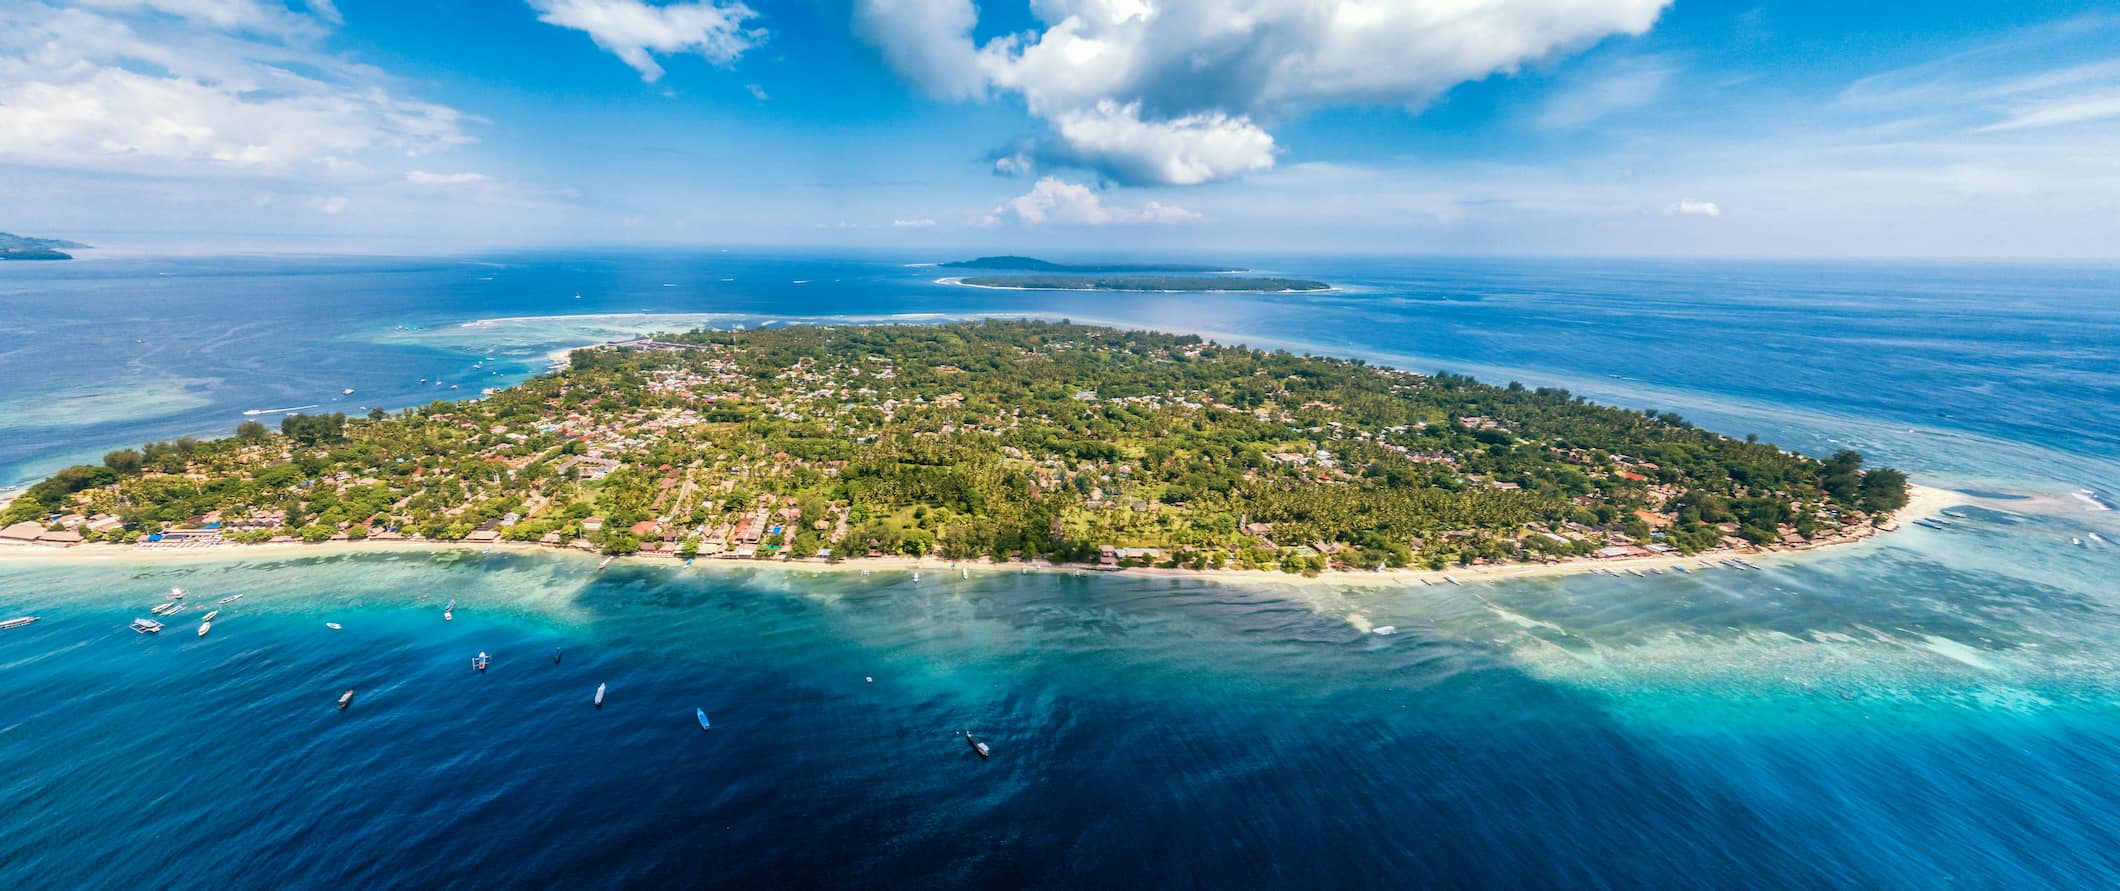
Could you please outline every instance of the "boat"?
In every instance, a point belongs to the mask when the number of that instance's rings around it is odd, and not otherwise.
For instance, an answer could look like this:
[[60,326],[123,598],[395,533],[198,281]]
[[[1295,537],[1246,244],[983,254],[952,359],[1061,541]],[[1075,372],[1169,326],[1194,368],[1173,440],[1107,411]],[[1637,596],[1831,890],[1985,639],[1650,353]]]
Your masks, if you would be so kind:
[[28,616],[0,621],[0,630],[4,630],[23,627],[38,621],[41,617],[33,616]]
[[554,659],[554,664],[558,664],[561,662],[562,652],[559,648],[555,648]]
[[606,690],[606,684],[600,683],[596,690],[593,701],[594,707],[601,708],[605,698]]
[[599,563],[597,569],[600,570],[608,566],[615,558],[615,556],[607,556]]
[[197,637],[205,637],[210,631],[213,623],[209,620],[203,620],[200,625],[197,631]]
[[1681,573],[1691,573],[1683,564],[1677,564],[1672,567],[1673,571]]
[[990,750],[987,744],[977,740],[967,729],[962,733],[969,745],[982,759],[990,758]]
[[166,604],[170,608],[161,614],[167,617],[173,616],[183,611],[185,607],[179,603]]
[[960,568],[960,577],[963,579],[968,579],[968,569]]
[[217,605],[225,605],[241,599],[246,595],[239,593],[221,599],[217,601]]
[[336,631],[341,630],[342,626],[338,623],[334,622],[326,622],[325,625],[328,629]]
[[2078,547],[2087,547],[2087,546],[2083,539],[2079,537],[2071,537],[2071,544]]
[[703,732],[711,729],[711,724],[707,714],[703,708],[695,708],[696,719]]
[[350,688],[342,694],[337,703],[340,710],[346,710],[355,696],[355,689]]
[[445,621],[449,621],[453,620],[453,611],[457,601],[452,598],[445,607],[444,614]]
[[1963,520],[1968,518],[1966,514],[1956,511],[1945,510],[1941,512],[1943,516],[1957,520]]
[[916,570],[912,575],[912,581],[917,582],[920,578],[919,574]]
[[151,608],[150,612],[159,615],[172,615],[181,605],[174,601],[169,601]]
[[346,388],[342,390],[342,395],[351,395],[355,393],[355,390],[352,388]]
[[174,601],[175,600],[183,600],[188,592],[180,587],[173,587],[167,595],[167,599]]
[[490,663],[490,659],[487,653],[482,650],[473,661],[473,667],[481,673],[485,672]]
[[1397,628],[1391,625],[1386,625],[1382,626],[1378,626],[1372,629],[1372,634],[1388,636],[1396,634]]
[[162,630],[163,626],[159,621],[141,618],[135,618],[130,627],[138,633],[157,633]]

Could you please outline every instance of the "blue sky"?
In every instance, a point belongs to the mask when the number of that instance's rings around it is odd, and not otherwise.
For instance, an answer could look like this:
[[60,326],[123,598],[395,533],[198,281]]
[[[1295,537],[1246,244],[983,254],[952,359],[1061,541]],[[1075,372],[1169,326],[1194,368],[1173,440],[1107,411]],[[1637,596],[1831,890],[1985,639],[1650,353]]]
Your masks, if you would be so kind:
[[817,0],[657,3],[640,0],[286,0],[18,0],[0,5],[0,228],[150,250],[448,251],[567,245],[749,245],[967,250],[1311,250],[1419,254],[2115,258],[2120,243],[2120,10],[2091,3],[1708,3],[1691,0],[1165,0]]

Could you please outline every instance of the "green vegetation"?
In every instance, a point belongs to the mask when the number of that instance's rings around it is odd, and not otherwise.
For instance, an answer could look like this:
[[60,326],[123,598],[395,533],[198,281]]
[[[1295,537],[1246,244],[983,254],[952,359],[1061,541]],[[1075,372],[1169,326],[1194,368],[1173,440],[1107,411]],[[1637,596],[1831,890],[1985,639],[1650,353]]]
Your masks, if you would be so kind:
[[65,240],[28,237],[0,231],[0,260],[69,260],[73,257],[61,249],[87,249],[89,245]]
[[1062,264],[1024,256],[989,256],[971,260],[940,263],[943,268],[1025,271],[1065,273],[1191,273],[1240,272],[1244,270],[1209,266],[1174,264]]
[[1596,553],[1690,553],[1737,545],[1797,546],[1858,538],[1907,500],[1905,476],[1846,451],[1824,461],[1696,429],[1675,415],[1594,406],[1562,390],[1487,385],[1453,374],[1426,376],[1349,361],[1221,346],[1196,338],[1025,320],[933,326],[794,327],[742,332],[705,331],[574,352],[572,367],[477,401],[433,404],[382,417],[288,416],[277,433],[250,421],[229,439],[152,443],[38,482],[0,516],[0,523],[64,514],[106,518],[100,538],[123,540],[220,521],[237,540],[387,537],[537,541],[603,551],[742,556],[895,554],[1095,561],[1104,546],[1121,565],[1279,568],[1289,571],[1553,560]]
[[1312,280],[1264,277],[1208,275],[1117,275],[1040,274],[1036,275],[978,276],[963,278],[962,283],[975,286],[1045,290],[1104,290],[1121,291],[1266,292],[1322,290],[1331,288],[1329,284]]

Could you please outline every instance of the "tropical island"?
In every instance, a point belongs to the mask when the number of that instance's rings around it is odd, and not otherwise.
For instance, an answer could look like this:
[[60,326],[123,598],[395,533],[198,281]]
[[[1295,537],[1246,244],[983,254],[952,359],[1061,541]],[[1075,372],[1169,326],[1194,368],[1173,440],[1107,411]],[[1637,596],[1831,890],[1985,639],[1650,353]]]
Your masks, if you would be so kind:
[[90,249],[90,245],[67,240],[30,237],[0,231],[0,260],[69,260],[74,258],[64,250]]
[[1219,273],[1246,271],[1240,268],[1177,264],[1063,264],[1025,256],[1001,255],[941,263],[940,267],[982,270],[1083,274],[1112,273]]
[[961,284],[978,287],[1030,290],[1084,290],[1162,292],[1274,292],[1328,290],[1332,285],[1312,280],[1271,277],[1211,275],[1133,274],[1125,275],[1063,274],[1031,274],[1025,275],[963,277],[955,281]]
[[1815,547],[1866,538],[1909,501],[1906,476],[1846,450],[1824,460],[1699,429],[1674,414],[1596,406],[1561,389],[1487,385],[1455,374],[1424,375],[1347,360],[1219,345],[1200,338],[1039,321],[695,331],[574,350],[569,366],[479,399],[361,415],[287,415],[276,430],[247,420],[228,438],[155,442],[57,472],[0,510],[0,538],[128,543],[157,549],[227,543],[353,540],[533,543],[614,554],[831,560],[885,555],[1296,572],[1493,565]]

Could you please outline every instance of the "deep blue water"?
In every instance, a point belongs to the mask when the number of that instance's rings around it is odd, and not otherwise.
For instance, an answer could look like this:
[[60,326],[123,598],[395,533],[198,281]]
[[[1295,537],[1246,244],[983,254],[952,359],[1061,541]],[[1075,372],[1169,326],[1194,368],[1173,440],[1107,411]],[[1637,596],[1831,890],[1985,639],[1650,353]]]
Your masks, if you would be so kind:
[[[502,384],[541,369],[547,352],[654,320],[511,318],[644,312],[708,314],[724,325],[903,314],[1037,313],[1150,326],[1565,386],[1619,404],[1677,410],[1710,427],[1821,451],[1850,443],[1965,495],[1967,521],[1747,573],[1575,578],[1391,589],[993,573],[860,574],[668,566],[463,552],[299,559],[0,560],[0,616],[46,616],[0,636],[0,887],[695,886],[2087,887],[2120,883],[2120,713],[2119,535],[2109,503],[2120,482],[2120,288],[2110,267],[1276,260],[1254,264],[1348,286],[1325,296],[1026,294],[937,285],[918,259],[638,255],[565,260],[118,260],[0,268],[0,481],[156,437],[226,430],[251,408],[396,406]],[[124,629],[175,584],[196,604],[156,638]],[[204,639],[191,632],[208,601],[241,592]],[[995,748],[981,763],[955,734],[968,727]]]

